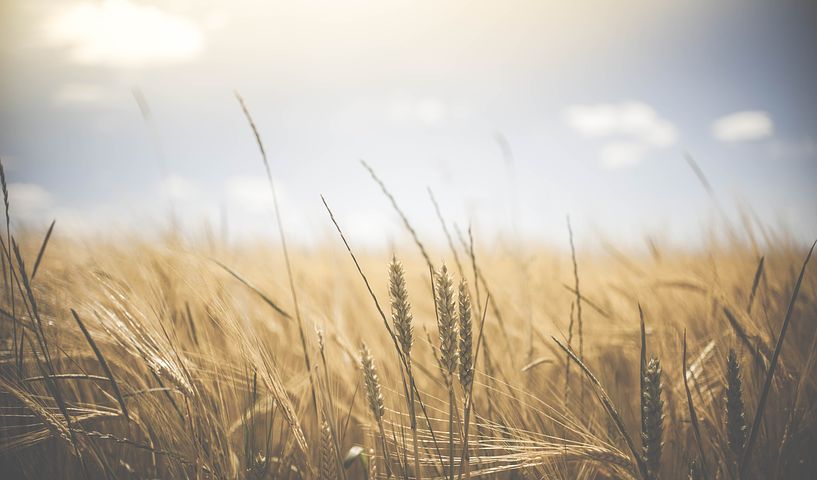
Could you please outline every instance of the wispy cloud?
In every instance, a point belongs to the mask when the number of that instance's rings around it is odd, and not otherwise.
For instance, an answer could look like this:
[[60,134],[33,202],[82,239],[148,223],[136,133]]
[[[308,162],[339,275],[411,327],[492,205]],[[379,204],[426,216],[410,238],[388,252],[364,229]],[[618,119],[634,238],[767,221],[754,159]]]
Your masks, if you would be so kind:
[[731,143],[736,142],[756,140],[768,137],[773,134],[774,128],[771,118],[767,112],[763,111],[740,111],[719,118],[714,121],[712,125],[711,130],[713,137],[718,140]]
[[85,2],[58,9],[45,23],[44,41],[51,46],[68,49],[68,60],[83,64],[103,64],[116,66],[135,67],[161,63],[189,60],[202,51],[204,42],[203,34],[196,24],[184,17],[168,13],[154,6],[138,4],[127,0],[101,2]]
[[600,160],[605,167],[616,168],[634,165],[642,161],[651,149],[673,146],[677,141],[678,136],[676,127],[668,120],[660,116],[651,106],[641,102],[623,102],[617,103],[586,105],[574,105],[567,108],[564,113],[565,120],[569,126],[586,137],[600,138],[622,137],[626,140],[617,140],[606,143],[600,150]]

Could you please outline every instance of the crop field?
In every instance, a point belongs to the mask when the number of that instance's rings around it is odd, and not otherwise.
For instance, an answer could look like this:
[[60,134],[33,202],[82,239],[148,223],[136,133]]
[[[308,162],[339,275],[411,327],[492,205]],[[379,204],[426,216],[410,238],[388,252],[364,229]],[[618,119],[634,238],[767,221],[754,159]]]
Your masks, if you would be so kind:
[[[698,479],[809,478],[817,467],[817,275],[808,248],[775,231],[754,225],[687,251],[653,242],[643,251],[623,251],[601,240],[591,249],[572,244],[564,251],[505,239],[484,240],[441,219],[448,242],[425,245],[405,218],[405,238],[392,249],[359,249],[343,234],[344,214],[326,202],[326,222],[337,232],[336,243],[307,248],[274,242],[231,246],[212,238],[186,239],[172,231],[161,236],[115,240],[78,239],[27,229],[3,228],[0,375],[0,468],[3,478],[285,478],[297,479],[418,478],[685,478]],[[383,185],[384,200],[400,208]]]

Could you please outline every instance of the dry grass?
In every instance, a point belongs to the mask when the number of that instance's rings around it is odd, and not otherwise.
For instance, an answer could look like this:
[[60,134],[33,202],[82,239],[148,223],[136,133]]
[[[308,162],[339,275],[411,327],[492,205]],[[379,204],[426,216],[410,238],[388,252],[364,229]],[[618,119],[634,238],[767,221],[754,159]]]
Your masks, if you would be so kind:
[[[434,293],[425,260],[412,249],[401,250],[403,281],[391,285],[396,337],[392,339],[346,251],[331,247],[293,254],[292,261],[312,371],[305,371],[300,328],[285,299],[290,295],[283,257],[274,250],[192,245],[171,237],[163,241],[112,245],[80,243],[60,238],[57,227],[35,279],[29,275],[24,259],[37,258],[41,241],[26,235],[18,254],[4,242],[5,289],[0,322],[3,331],[0,457],[7,477],[228,478],[360,478],[374,469],[380,476],[425,477],[638,478],[643,460],[649,478],[681,478],[692,461],[706,467],[707,478],[802,478],[813,469],[817,430],[814,369],[817,277],[807,268],[775,366],[753,449],[742,473],[739,464],[760,399],[804,254],[803,249],[782,245],[766,249],[761,281],[754,281],[759,254],[739,245],[715,246],[697,255],[663,251],[660,258],[634,256],[623,262],[602,254],[583,255],[580,270],[584,309],[584,364],[600,382],[632,440],[644,436],[644,446],[634,444],[637,460],[585,377],[573,372],[565,405],[565,355],[549,337],[566,338],[577,294],[561,285],[574,282],[571,255],[529,249],[506,254],[500,244],[475,251],[482,284],[489,286],[503,323],[487,307],[483,334],[481,306],[458,305],[458,299],[476,298],[474,277],[462,284],[448,271],[435,274]],[[389,254],[372,252],[357,259],[381,305],[389,303]],[[384,405],[382,417],[372,416],[372,400],[380,413],[378,395],[360,373],[359,347],[365,340],[376,364]],[[638,302],[644,309],[648,349],[662,363],[648,362],[642,396]],[[458,363],[457,348],[473,343],[473,369]],[[513,254],[533,258],[528,276],[521,278]],[[528,312],[533,312],[533,359],[526,352]],[[682,334],[688,334],[687,396],[682,358]],[[690,399],[700,426],[700,449],[690,418]],[[356,444],[365,448],[343,468],[345,454]],[[645,427],[640,414],[642,397],[648,402]],[[525,287],[539,293],[531,298],[518,293]],[[226,272],[214,259],[229,267],[243,282]],[[478,315],[462,326],[457,317]],[[583,382],[589,395],[578,396]]]
[[[770,236],[761,246],[714,242],[694,254],[652,244],[650,256],[613,250],[560,252],[499,241],[489,245],[462,241],[435,248],[411,234],[414,244],[389,252],[354,252],[354,243],[283,254],[279,248],[240,247],[185,241],[170,233],[163,240],[133,240],[116,244],[62,238],[58,225],[45,241],[30,232],[5,233],[2,244],[3,287],[0,316],[0,469],[6,478],[365,478],[373,476],[403,478],[814,478],[817,443],[817,267],[804,265],[805,249]],[[576,319],[578,339],[570,338]]]

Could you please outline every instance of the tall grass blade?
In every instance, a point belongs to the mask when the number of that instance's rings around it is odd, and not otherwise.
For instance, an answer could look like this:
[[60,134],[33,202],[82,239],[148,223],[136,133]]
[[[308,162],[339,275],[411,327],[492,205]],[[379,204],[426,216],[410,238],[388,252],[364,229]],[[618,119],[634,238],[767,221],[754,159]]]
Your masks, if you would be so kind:
[[739,465],[739,472],[744,473],[748,466],[752,451],[758,435],[760,427],[778,360],[782,349],[785,336],[793,314],[795,304],[797,300],[806,269],[817,242],[816,240],[810,248],[804,261],[789,302],[784,320],[779,334],[774,352],[772,356],[755,415],[744,452]]
[[44,254],[57,219],[53,219],[49,227],[39,250],[32,271],[31,276],[32,282],[35,277]]
[[70,309],[71,313],[93,351],[106,376],[109,380],[115,395],[125,418],[130,420],[127,407],[118,385],[106,360],[89,332],[74,309]]

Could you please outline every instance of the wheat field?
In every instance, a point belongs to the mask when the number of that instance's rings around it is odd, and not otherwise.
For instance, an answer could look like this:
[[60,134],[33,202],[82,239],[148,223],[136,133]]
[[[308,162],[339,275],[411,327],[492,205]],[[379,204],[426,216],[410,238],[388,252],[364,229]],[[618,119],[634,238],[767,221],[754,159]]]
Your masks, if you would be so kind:
[[593,248],[574,248],[564,251],[501,238],[485,241],[463,230],[446,227],[447,245],[424,245],[407,223],[406,240],[390,250],[359,250],[342,233],[344,212],[332,212],[327,203],[327,223],[337,228],[337,242],[311,248],[283,248],[280,243],[228,245],[208,237],[191,240],[174,232],[114,241],[73,238],[26,229],[10,229],[3,234],[2,361],[0,368],[0,461],[4,478],[627,478],[814,478],[817,441],[817,375],[817,280],[808,249],[769,229],[745,227],[745,232],[710,240],[700,249],[681,250],[653,241],[645,252],[624,252],[601,240]]

